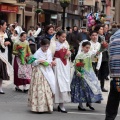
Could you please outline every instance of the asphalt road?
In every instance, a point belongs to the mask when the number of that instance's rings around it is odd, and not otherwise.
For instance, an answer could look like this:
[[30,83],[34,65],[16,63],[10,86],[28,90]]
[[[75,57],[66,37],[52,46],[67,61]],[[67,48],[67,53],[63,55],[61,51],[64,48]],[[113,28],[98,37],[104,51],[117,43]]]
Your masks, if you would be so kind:
[[[104,100],[103,100],[101,104],[93,104],[93,106],[95,109],[95,111],[92,111],[87,108],[86,107],[87,111],[83,112],[78,110],[77,108],[78,104],[74,104],[70,103],[65,105],[68,112],[67,114],[58,112],[57,109],[57,105],[54,105],[54,112],[52,114],[48,113],[35,113],[31,112],[28,106],[27,105],[27,94],[23,93],[19,93],[15,92],[14,87],[10,82],[10,85],[8,85],[4,84],[4,90],[6,94],[4,95],[0,95],[0,120],[104,120],[105,118],[105,110],[108,93],[103,93]],[[120,109],[119,107],[119,112],[117,117],[116,120],[120,120]],[[106,86],[109,87],[109,83],[107,83]],[[84,105],[85,107],[85,104]]]

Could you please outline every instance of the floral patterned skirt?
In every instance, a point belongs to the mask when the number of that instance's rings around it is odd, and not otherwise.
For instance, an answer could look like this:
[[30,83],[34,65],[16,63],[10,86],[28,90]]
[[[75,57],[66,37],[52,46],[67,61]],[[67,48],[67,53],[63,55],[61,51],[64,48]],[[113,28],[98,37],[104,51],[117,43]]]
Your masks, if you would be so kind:
[[35,67],[34,66],[33,70],[31,82],[30,87],[28,94],[28,103],[31,108],[31,111],[38,112],[52,112],[53,110],[53,95],[49,84],[46,79],[43,75],[41,71],[40,70],[39,66]]
[[[95,95],[92,91],[87,83],[84,79],[77,76],[76,77],[76,73],[74,73],[73,79],[71,83],[71,99],[73,103],[88,103],[86,102],[90,103],[94,103],[103,99],[102,96],[102,94]],[[94,83],[94,80],[93,81]]]

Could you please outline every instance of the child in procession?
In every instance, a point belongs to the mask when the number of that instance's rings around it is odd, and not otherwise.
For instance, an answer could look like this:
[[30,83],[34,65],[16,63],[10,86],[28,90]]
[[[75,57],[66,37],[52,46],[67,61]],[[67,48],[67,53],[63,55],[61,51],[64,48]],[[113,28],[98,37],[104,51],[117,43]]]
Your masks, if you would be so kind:
[[78,110],[85,111],[87,110],[83,107],[82,103],[86,103],[86,106],[90,108],[92,110],[94,110],[91,103],[96,103],[94,102],[101,101],[102,99],[102,95],[100,85],[98,79],[95,74],[92,65],[92,61],[91,57],[97,53],[97,50],[90,51],[91,44],[90,43],[88,40],[84,40],[80,45],[79,51],[75,59],[75,71],[72,82],[71,83],[71,98],[73,103],[79,103]]
[[53,110],[53,96],[55,93],[55,77],[52,68],[52,66],[55,66],[55,63],[52,58],[52,54],[50,50],[48,49],[50,44],[50,41],[47,39],[42,39],[41,42],[40,48],[35,52],[34,56],[36,59],[33,63],[33,69],[31,81],[30,88],[28,94],[29,95],[28,102],[31,109],[31,111],[36,112],[52,112]]
[[[14,43],[13,50],[13,54],[15,55],[14,62],[14,84],[16,85],[15,90],[19,92],[25,92],[25,94],[28,90],[26,85],[29,84],[30,84],[31,75],[32,71],[31,65],[26,63],[25,58],[27,54],[31,54],[31,50],[30,50],[28,41],[26,39],[26,33],[23,31],[20,35],[20,39],[16,42]],[[18,87],[21,85],[23,85],[23,90],[22,90]]]
[[2,88],[3,79],[4,80],[8,80],[13,79],[13,68],[8,61],[8,53],[10,56],[10,52],[8,50],[8,46],[11,46],[11,43],[9,41],[5,41],[6,37],[6,35],[5,31],[7,26],[5,25],[7,25],[6,21],[2,20],[0,20],[0,94],[5,94],[5,93]]
[[[101,46],[101,45],[98,41],[98,33],[95,31],[90,31],[90,40],[91,38],[90,42],[91,44],[90,51],[96,50],[99,51]],[[102,58],[102,51],[100,54],[96,56],[92,56],[92,65],[95,73],[98,77],[98,72],[101,66]]]
[[70,91],[71,91],[70,88],[70,64],[69,59],[71,52],[70,54],[68,42],[66,40],[66,33],[63,31],[58,31],[54,37],[52,39],[50,45],[50,50],[51,50],[56,63],[56,66],[54,67],[55,79],[55,101],[53,101],[57,104],[59,104],[58,107],[58,111],[63,113],[67,113],[67,112],[64,106],[64,103],[71,102]]

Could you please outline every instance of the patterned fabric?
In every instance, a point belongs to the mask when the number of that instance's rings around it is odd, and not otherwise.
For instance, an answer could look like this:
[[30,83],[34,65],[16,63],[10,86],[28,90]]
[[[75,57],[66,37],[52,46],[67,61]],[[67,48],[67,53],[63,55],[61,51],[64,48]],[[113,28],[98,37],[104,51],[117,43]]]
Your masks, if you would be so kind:
[[7,73],[7,68],[5,63],[0,59],[0,81],[5,80],[9,80],[9,77]]
[[21,61],[17,56],[16,60],[17,58],[18,68],[18,78],[25,79],[31,79],[32,69],[30,64],[26,64],[22,65],[21,62]]
[[17,59],[16,58],[18,57],[15,57],[14,62],[14,84],[17,86],[23,85],[30,84],[30,79],[26,79],[18,78],[18,66]]
[[[86,103],[86,102],[90,103],[94,103],[103,99],[102,96],[102,94],[95,95],[92,91],[88,84],[87,83],[84,78],[81,78],[75,75],[77,74],[75,72],[73,78],[71,85],[71,101],[74,103]],[[99,89],[100,89],[99,85],[97,86],[96,84],[96,88]],[[97,81],[93,79],[92,78],[93,82],[92,80],[93,83]]]
[[43,75],[39,68],[39,66],[35,67],[34,66],[33,70],[31,82],[30,87],[28,94],[28,103],[31,109],[31,111],[38,112],[45,112],[49,111],[49,112],[53,111],[53,97],[52,92],[50,88],[50,86],[47,81],[45,77]]
[[110,67],[110,76],[113,77],[120,77],[120,39],[115,39],[111,41],[109,47],[109,51],[110,59],[109,57]]
[[103,99],[102,96],[102,94],[100,86],[98,79],[95,74],[92,67],[92,60],[91,58],[92,54],[86,53],[83,54],[81,51],[81,53],[77,55],[76,60],[78,59],[82,59],[84,64],[83,70],[84,68],[84,73],[82,77],[78,77],[76,74],[76,71],[74,74],[71,85],[71,96],[72,102],[77,103],[81,102],[84,103],[88,102],[89,103],[93,103],[99,101]]

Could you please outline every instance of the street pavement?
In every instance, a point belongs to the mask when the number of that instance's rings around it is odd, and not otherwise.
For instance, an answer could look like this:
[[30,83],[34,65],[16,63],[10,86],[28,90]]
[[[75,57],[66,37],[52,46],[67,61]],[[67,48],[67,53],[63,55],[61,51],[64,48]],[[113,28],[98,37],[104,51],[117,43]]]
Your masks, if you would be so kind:
[[[104,99],[101,104],[93,104],[93,106],[95,109],[95,111],[92,111],[87,108],[86,107],[84,103],[84,105],[87,110],[88,111],[82,112],[83,111],[78,111],[77,106],[78,108],[78,104],[75,104],[71,103],[65,104],[65,106],[68,111],[68,113],[67,114],[58,112],[57,110],[57,106],[59,105],[54,105],[54,111],[52,114],[48,113],[35,113],[31,112],[29,107],[27,105],[27,94],[23,93],[21,93],[15,92],[14,88],[13,81],[4,81],[3,88],[6,94],[4,95],[0,95],[0,120],[104,120],[105,118],[105,110],[108,94],[109,93],[103,93],[103,97]],[[116,120],[120,120],[120,109],[119,107],[119,112],[117,117]],[[106,88],[110,89],[109,88],[109,81],[106,81]]]

